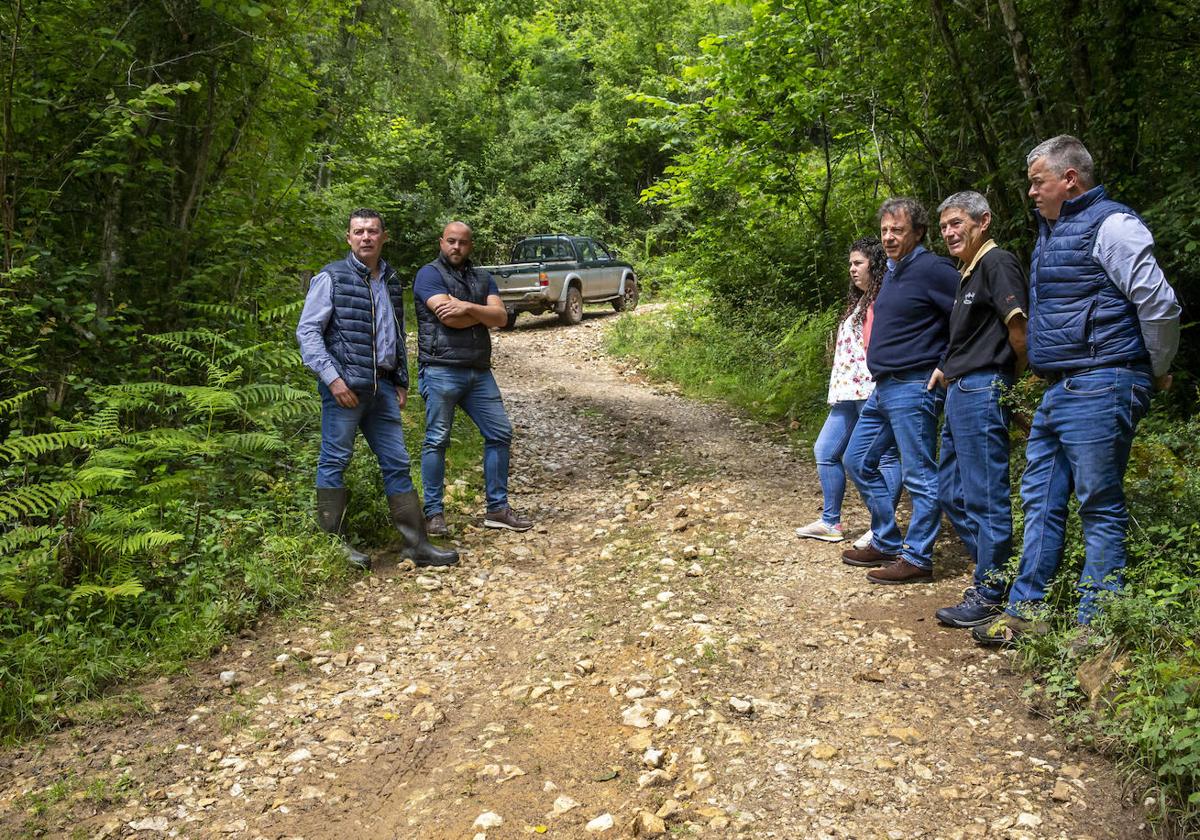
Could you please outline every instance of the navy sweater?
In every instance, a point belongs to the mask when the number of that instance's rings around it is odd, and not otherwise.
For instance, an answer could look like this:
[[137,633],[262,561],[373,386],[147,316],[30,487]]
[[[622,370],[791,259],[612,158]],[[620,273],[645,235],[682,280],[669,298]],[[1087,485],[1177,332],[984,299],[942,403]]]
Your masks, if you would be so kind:
[[921,248],[904,257],[885,277],[883,285],[874,305],[873,325],[867,356],[867,366],[876,380],[882,375],[914,370],[931,370],[940,364],[947,350],[949,317],[954,305],[960,275],[951,261]]

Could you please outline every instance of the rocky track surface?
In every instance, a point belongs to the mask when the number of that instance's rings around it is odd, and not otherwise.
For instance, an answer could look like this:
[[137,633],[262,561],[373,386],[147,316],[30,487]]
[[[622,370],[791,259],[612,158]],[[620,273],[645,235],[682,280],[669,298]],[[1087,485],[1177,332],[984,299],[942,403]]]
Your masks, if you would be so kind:
[[[590,314],[579,328],[559,328],[551,319],[529,320],[497,338],[497,373],[517,430],[511,487],[515,504],[539,523],[527,534],[487,531],[465,516],[449,517],[464,563],[432,573],[377,556],[376,569],[336,602],[316,604],[301,622],[268,621],[189,673],[137,688],[132,711],[114,723],[81,726],[0,754],[0,837],[467,838],[686,836],[745,838],[1129,838],[1143,836],[1140,819],[1112,766],[1094,754],[1074,750],[1025,707],[1009,657],[977,649],[966,634],[938,627],[932,610],[955,600],[970,577],[949,536],[941,539],[935,585],[879,588],[839,561],[839,546],[795,539],[791,530],[819,512],[819,491],[809,453],[794,451],[783,436],[719,407],[682,398],[604,357],[600,338],[615,316]],[[850,505],[849,522],[865,526],[862,507]]]

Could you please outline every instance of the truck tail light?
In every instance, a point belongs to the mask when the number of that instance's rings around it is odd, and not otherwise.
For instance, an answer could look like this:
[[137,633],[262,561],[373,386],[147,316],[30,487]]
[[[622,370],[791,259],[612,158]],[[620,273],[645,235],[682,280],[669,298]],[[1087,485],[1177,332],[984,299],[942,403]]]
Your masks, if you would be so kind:
[[539,275],[538,283],[540,287],[548,287],[549,283],[548,275],[544,272],[540,272]]

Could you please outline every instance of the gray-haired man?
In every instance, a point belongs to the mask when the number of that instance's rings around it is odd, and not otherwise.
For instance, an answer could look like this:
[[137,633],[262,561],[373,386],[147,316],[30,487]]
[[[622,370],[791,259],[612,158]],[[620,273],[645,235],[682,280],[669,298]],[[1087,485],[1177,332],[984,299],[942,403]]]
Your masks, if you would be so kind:
[[989,232],[992,216],[985,196],[968,190],[948,197],[939,207],[941,233],[951,255],[958,258],[961,278],[949,323],[949,340],[946,354],[927,387],[946,386],[939,472],[940,503],[975,561],[974,581],[958,605],[937,610],[936,617],[944,624],[965,629],[987,623],[1000,613],[1006,588],[1003,571],[1012,553],[1012,525],[1009,462],[1009,412],[1001,397],[1024,368],[1028,287],[1024,270],[1014,255],[997,247]]
[[1028,352],[1030,367],[1049,383],[1032,423],[1021,490],[1025,526],[1023,555],[1003,616],[972,631],[980,643],[1003,646],[1031,629],[1062,559],[1069,497],[1078,496],[1086,558],[1078,586],[1081,598],[1076,617],[1081,625],[1090,622],[1104,597],[1117,590],[1126,560],[1125,539],[1128,514],[1122,484],[1137,424],[1149,409],[1151,389],[1171,386],[1170,366],[1178,347],[1181,309],[1153,254],[1153,236],[1133,210],[1108,198],[1105,188],[1096,184],[1092,157],[1079,139],[1064,134],[1036,146],[1027,157],[1030,194],[1038,208],[1039,233],[1031,264]]

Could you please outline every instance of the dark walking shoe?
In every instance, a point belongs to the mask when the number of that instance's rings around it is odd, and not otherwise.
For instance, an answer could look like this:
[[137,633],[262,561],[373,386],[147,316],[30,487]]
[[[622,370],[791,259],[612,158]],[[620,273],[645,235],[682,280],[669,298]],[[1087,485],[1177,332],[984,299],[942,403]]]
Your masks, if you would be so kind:
[[443,513],[437,513],[425,520],[426,527],[426,531],[429,536],[440,537],[447,536],[449,532]]
[[391,516],[394,526],[403,538],[404,544],[401,555],[410,559],[418,566],[447,566],[457,564],[459,560],[459,554],[452,549],[440,548],[429,542],[426,527],[426,523],[419,497],[414,490],[406,493],[389,495],[388,500]]
[[842,552],[842,559],[845,564],[858,567],[874,567],[891,565],[899,558],[895,555],[889,555],[880,551],[871,544],[862,549],[855,548],[849,549]]
[[533,523],[515,512],[511,507],[506,507],[499,510],[487,512],[484,519],[484,527],[506,529],[521,532],[529,530],[533,527]]
[[1044,635],[1050,631],[1049,625],[1043,621],[1025,619],[1002,612],[999,617],[987,624],[975,627],[972,631],[973,640],[986,647],[1013,647],[1024,637]]
[[943,624],[957,628],[970,628],[989,623],[1002,613],[1002,604],[985,598],[973,586],[964,591],[962,602],[955,606],[938,609],[935,613],[936,618]]
[[896,585],[932,582],[933,576],[932,569],[924,569],[909,562],[902,557],[898,557],[891,565],[869,571],[866,576],[868,581],[875,584]]
[[353,548],[344,538],[344,526],[345,512],[348,505],[349,496],[347,488],[325,488],[317,487],[316,492],[316,517],[321,530],[338,538],[342,550],[348,562],[357,569],[367,571],[371,570],[371,560],[368,555]]

